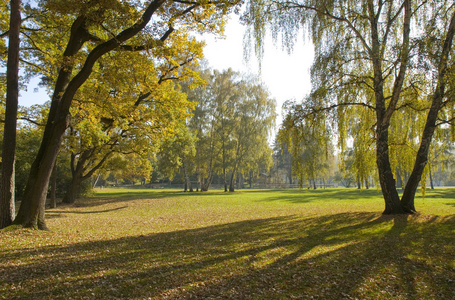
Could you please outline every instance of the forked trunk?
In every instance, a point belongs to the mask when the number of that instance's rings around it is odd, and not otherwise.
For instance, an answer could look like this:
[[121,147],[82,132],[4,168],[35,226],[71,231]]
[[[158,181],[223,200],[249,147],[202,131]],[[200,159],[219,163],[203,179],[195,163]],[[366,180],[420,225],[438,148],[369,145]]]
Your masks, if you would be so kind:
[[385,202],[385,209],[383,214],[399,214],[404,213],[403,209],[402,209],[398,193],[396,189],[396,184],[391,168],[389,159],[388,142],[388,128],[380,127],[378,124],[377,135],[377,163],[379,179],[381,188]]
[[208,177],[207,177],[201,185],[201,191],[208,191],[209,187],[210,187],[213,176],[212,177],[211,171]]

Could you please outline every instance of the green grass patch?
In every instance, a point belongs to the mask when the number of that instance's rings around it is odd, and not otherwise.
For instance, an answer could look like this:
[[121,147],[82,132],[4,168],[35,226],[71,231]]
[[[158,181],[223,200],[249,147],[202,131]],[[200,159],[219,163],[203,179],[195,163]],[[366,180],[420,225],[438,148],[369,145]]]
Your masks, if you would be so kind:
[[305,299],[309,298],[334,299],[453,299],[455,294],[455,189],[439,189],[427,192],[426,197],[416,196],[416,207],[420,213],[410,216],[382,216],[383,200],[378,190],[335,189],[305,190],[251,190],[229,193],[215,191],[204,193],[185,193],[173,190],[123,189],[104,189],[72,206],[61,206],[47,211],[47,222],[52,231],[46,232],[23,229],[0,230],[0,299]]

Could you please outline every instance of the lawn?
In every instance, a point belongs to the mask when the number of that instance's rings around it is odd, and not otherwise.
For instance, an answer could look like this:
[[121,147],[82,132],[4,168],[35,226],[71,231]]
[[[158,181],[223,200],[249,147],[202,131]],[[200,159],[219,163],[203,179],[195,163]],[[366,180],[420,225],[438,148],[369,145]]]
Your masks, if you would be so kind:
[[186,193],[174,190],[116,189],[104,189],[72,206],[61,206],[47,210],[47,224],[52,230],[48,232],[20,229],[0,231],[0,299],[455,299],[455,189],[436,189],[416,198],[416,206],[420,213],[410,216],[382,216],[383,201],[378,190],[335,189],[319,190],[251,190],[229,193],[218,192]]

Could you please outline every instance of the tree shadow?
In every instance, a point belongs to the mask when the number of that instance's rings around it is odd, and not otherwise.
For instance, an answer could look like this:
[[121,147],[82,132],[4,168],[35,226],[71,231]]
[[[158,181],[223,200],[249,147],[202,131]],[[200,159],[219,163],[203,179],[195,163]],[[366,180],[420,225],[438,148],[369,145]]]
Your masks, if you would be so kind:
[[194,197],[202,198],[205,197],[211,197],[215,195],[221,195],[224,197],[235,197],[237,193],[226,193],[222,191],[193,192],[184,192],[180,190],[170,190],[142,189],[129,189],[131,190],[122,189],[126,191],[118,191],[114,190],[111,192],[105,192],[94,194],[96,196],[77,199],[75,204],[71,204],[71,206],[80,207],[92,207],[121,202],[127,202],[146,199],[158,199],[175,198],[173,199],[184,198],[186,199]]
[[[425,197],[426,198],[448,198],[455,199],[455,188],[438,188],[434,189],[431,189],[427,190]],[[417,193],[416,196],[419,196]]]
[[91,214],[106,213],[121,210],[128,208],[128,205],[123,205],[125,206],[109,209],[104,210],[86,211],[64,210],[57,210],[53,209],[46,212],[46,218],[53,218],[61,216],[63,214]]
[[326,299],[359,298],[450,299],[455,294],[453,261],[454,239],[455,217],[451,216],[421,222],[413,216],[380,216],[374,213],[343,213],[330,216],[308,217],[292,216],[244,221],[195,229],[65,245],[18,249],[13,251],[5,251],[0,254],[0,295],[6,299],[63,299],[69,297],[80,299],[264,299],[321,298]]
[[201,192],[184,192],[180,190],[133,189],[122,191],[115,190],[111,192],[107,191],[97,194],[93,197],[81,198],[72,206],[81,207],[91,207],[120,202],[126,202],[145,199],[161,199],[172,198],[176,199],[181,198],[201,198],[217,196],[223,197],[223,199],[235,198],[244,193],[253,194],[261,194],[261,199],[256,201],[266,202],[283,201],[294,203],[307,203],[315,201],[323,201],[329,199],[340,201],[349,201],[361,198],[369,198],[373,199],[381,197],[381,193],[373,189],[365,190],[360,190],[352,188],[346,189],[319,189],[315,190],[299,189],[279,189],[257,190],[250,190],[246,189],[237,191],[232,193],[226,193],[221,190]]
[[339,188],[335,189],[315,189],[317,190],[309,189],[299,189],[273,190],[273,193],[270,193],[271,197],[266,195],[260,200],[265,202],[274,201],[284,201],[294,203],[306,203],[316,201],[336,200],[337,201],[349,201],[356,200],[360,198],[367,198],[376,199],[382,197],[382,193],[372,189],[366,190],[362,190],[351,188]]

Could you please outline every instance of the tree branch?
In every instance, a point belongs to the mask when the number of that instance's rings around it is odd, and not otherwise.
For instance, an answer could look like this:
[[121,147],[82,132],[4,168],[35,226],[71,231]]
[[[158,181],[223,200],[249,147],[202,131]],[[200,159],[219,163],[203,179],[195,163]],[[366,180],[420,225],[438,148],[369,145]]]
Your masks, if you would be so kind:
[[[373,110],[377,109],[375,107],[370,105],[366,103],[356,102],[347,102],[343,103],[339,103],[331,105],[327,107],[318,108],[312,107],[304,108],[300,110],[296,117],[299,121],[303,120],[309,117],[310,116],[316,115],[320,113],[330,111],[339,107],[350,106],[359,106],[368,108]],[[303,114],[299,113],[303,112]]]
[[400,64],[400,69],[393,86],[392,95],[389,105],[387,108],[386,113],[384,117],[383,123],[388,124],[396,108],[398,101],[400,98],[402,88],[409,59],[409,52],[410,28],[411,10],[411,6],[409,0],[405,0],[404,3],[405,11],[403,29],[403,45],[401,49]]
[[129,51],[142,51],[151,49],[155,47],[157,43],[158,43],[162,44],[170,35],[174,30],[174,29],[171,25],[170,27],[165,33],[159,40],[155,40],[155,43],[151,43],[147,45],[140,45],[136,46],[130,45],[121,45],[118,47],[122,50]]

